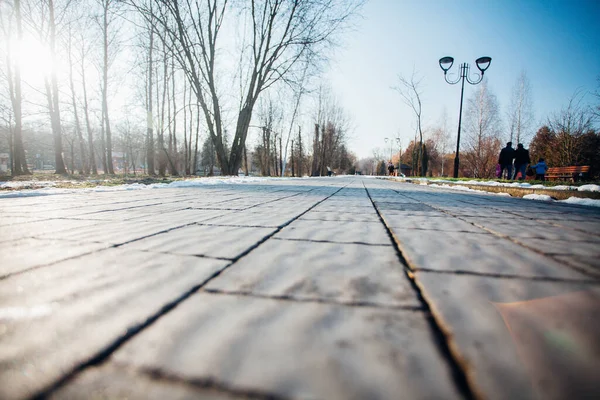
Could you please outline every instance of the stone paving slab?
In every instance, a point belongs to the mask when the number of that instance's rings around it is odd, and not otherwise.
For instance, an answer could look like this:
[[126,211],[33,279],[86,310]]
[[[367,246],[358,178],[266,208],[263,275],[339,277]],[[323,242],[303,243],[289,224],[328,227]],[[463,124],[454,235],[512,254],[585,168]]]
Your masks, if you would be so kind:
[[296,220],[275,235],[276,238],[318,241],[324,241],[340,243],[364,243],[378,245],[391,245],[388,233],[382,224],[374,224],[362,222],[346,221],[321,221],[317,223],[309,220]]
[[286,297],[305,300],[334,301],[344,303],[362,303],[386,306],[400,306],[419,307],[420,303],[412,289],[392,246],[370,246],[366,245],[279,240],[271,240],[263,244],[208,284],[207,289],[227,292],[256,294],[261,296]]
[[474,387],[478,388],[482,397],[490,399],[537,399],[596,398],[600,397],[600,382],[597,375],[600,370],[600,321],[597,317],[600,310],[600,289],[596,286],[551,282],[417,272],[416,279],[432,309],[443,323],[453,350],[460,359]]
[[84,228],[108,226],[103,222],[92,220],[60,219],[46,219],[2,227],[0,238],[0,242],[4,242],[44,235],[48,233],[50,240],[57,237],[52,234],[64,232],[75,229]]
[[462,271],[498,275],[579,280],[589,280],[590,278],[568,267],[549,258],[543,258],[537,253],[510,241],[490,235],[462,232],[458,235],[452,235],[442,231],[393,229],[394,235],[400,243],[400,247],[405,257],[414,268],[452,272]]
[[421,216],[414,216],[410,214],[401,214],[389,213],[386,211],[382,211],[383,218],[386,224],[394,231],[406,229],[410,230],[413,229],[432,230],[440,232],[462,232],[479,233],[484,234],[486,231],[468,222],[452,217],[444,215],[435,217],[424,218]]
[[[435,347],[425,318],[421,312],[356,308],[326,304],[302,303],[223,295],[198,294],[192,297],[114,354],[111,360],[135,368],[155,370],[186,379],[211,380],[239,390],[268,393],[285,398],[354,399],[396,398],[401,393],[404,398],[461,398],[452,383],[451,372]],[[435,380],[426,379],[435,375]]]
[[25,398],[51,384],[126,334],[128,330],[143,323],[152,316],[161,312],[164,307],[227,265],[226,261],[184,256],[128,251],[120,249],[108,249],[94,254],[66,261],[13,276],[0,281],[0,333],[2,339],[0,349],[0,398],[5,399]]
[[166,221],[119,221],[111,224],[107,224],[87,226],[53,233],[45,233],[36,236],[43,238],[57,238],[67,240],[75,240],[87,242],[98,242],[116,245],[119,245],[173,229],[182,227],[191,223],[189,222],[182,223]]
[[63,260],[76,257],[108,247],[108,245],[100,243],[80,243],[60,240],[29,238],[13,241],[0,242],[0,254],[2,254],[2,262],[0,265],[0,279],[9,275],[43,265],[51,264]]
[[174,254],[204,256],[220,258],[234,259],[261,241],[275,232],[275,228],[238,227],[224,226],[191,225],[156,235],[127,244],[121,247],[126,250],[133,249]]
[[189,382],[161,377],[151,373],[136,372],[129,368],[122,367],[111,364],[100,368],[91,368],[76,377],[74,381],[65,386],[49,397],[50,400],[112,399],[147,400],[241,400],[264,399],[264,396],[253,396],[246,393],[238,395],[219,389],[212,388],[208,385],[201,385]]
[[341,221],[358,222],[381,223],[379,216],[375,213],[369,213],[365,214],[361,213],[335,212],[337,211],[327,212],[316,212],[312,209],[311,211],[303,215],[298,219],[302,220],[325,221]]

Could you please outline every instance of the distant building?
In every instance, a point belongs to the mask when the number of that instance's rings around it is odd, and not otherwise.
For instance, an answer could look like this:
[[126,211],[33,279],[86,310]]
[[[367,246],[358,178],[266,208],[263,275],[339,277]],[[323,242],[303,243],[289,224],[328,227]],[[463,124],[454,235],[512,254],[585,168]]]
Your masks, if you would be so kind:
[[412,176],[412,170],[411,166],[410,166],[406,164],[401,164],[401,169],[400,167],[401,173],[402,173],[406,176]]

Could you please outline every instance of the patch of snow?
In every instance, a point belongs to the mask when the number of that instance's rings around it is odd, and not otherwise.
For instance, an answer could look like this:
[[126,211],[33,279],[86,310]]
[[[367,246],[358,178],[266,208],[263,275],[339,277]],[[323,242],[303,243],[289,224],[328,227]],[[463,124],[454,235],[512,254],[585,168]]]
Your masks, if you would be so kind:
[[567,199],[559,202],[564,203],[580,205],[584,205],[589,206],[600,207],[600,199],[581,198],[575,197],[571,197]]
[[583,185],[578,187],[577,190],[580,191],[584,191],[599,192],[600,190],[600,185],[590,184],[586,184],[588,185]]
[[550,195],[534,194],[529,194],[522,197],[525,199],[535,200],[546,201],[551,201],[553,200]]
[[[65,189],[53,187],[58,183],[53,181],[43,182],[47,187],[25,190],[0,191],[0,198],[23,197],[43,196],[50,195],[73,193],[108,192],[170,188],[196,187],[208,185],[231,184],[249,184],[258,182],[288,180],[300,180],[305,178],[256,177],[250,177],[242,176],[240,177],[217,177],[189,179],[164,183],[144,184],[138,183],[110,186],[97,186],[93,188],[73,189]],[[5,182],[9,184],[16,184],[13,186],[4,186],[7,188],[20,188],[25,189],[32,184],[38,184],[38,182],[28,181],[20,182]]]
[[0,182],[0,189],[20,189],[34,186],[39,187],[53,187],[57,185],[57,182],[53,181],[9,181],[5,182]]
[[482,193],[487,194],[489,193],[485,191],[472,189],[464,186],[454,186],[446,184],[439,185],[437,184],[431,184],[428,186],[432,187],[436,187],[454,190],[467,192],[476,193]]

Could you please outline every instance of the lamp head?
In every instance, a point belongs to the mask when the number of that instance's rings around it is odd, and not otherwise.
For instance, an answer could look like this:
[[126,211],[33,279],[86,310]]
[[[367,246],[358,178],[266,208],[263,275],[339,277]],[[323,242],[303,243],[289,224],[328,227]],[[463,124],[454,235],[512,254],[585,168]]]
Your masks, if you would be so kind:
[[442,57],[439,61],[439,64],[441,68],[444,72],[446,74],[448,70],[452,67],[454,61],[453,57],[447,56],[446,57]]
[[491,57],[481,57],[476,60],[476,62],[477,68],[481,71],[482,75],[489,67],[491,63]]

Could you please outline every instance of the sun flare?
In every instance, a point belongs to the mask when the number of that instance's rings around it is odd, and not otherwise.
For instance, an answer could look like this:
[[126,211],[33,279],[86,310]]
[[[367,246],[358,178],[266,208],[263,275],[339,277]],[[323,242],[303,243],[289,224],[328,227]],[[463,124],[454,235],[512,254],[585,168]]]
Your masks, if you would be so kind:
[[[20,70],[22,80],[31,85],[38,85],[43,84],[44,78],[51,73],[53,65],[52,56],[49,48],[36,39],[30,36],[24,36],[20,41],[16,39],[12,41],[11,46],[12,56],[15,64]],[[61,70],[61,64],[59,61],[56,65],[57,69]]]

